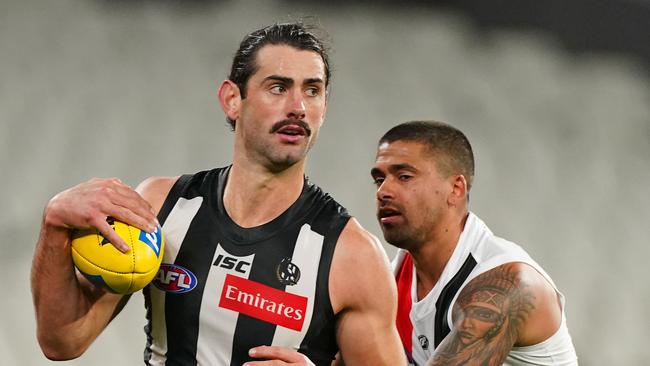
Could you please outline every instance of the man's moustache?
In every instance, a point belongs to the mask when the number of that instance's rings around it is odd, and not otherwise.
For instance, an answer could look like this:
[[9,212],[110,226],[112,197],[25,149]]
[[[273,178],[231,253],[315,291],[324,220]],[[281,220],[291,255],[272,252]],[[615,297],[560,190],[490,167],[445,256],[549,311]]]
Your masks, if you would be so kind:
[[304,129],[307,137],[311,135],[311,130],[308,124],[305,122],[301,120],[286,119],[278,122],[273,125],[270,132],[273,133],[277,132],[277,131],[286,126],[291,125],[297,125]]

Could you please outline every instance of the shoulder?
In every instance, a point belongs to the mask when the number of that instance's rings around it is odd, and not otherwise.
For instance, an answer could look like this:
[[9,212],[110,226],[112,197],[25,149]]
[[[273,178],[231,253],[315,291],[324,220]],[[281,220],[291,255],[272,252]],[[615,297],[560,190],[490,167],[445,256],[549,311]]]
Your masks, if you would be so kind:
[[436,350],[428,365],[433,366],[437,365],[476,364],[502,364],[513,347],[533,345],[541,342],[551,337],[561,325],[561,314],[559,301],[554,289],[542,275],[529,265],[521,262],[508,262],[481,274],[470,281],[461,291],[452,309],[453,329]]
[[349,307],[361,306],[376,299],[395,296],[395,284],[390,269],[390,265],[386,254],[378,239],[360,225],[356,219],[350,218],[339,237],[334,254],[330,275],[330,294],[335,313],[339,310]]
[[155,176],[146,179],[139,184],[136,190],[144,199],[148,201],[157,214],[160,211],[165,199],[173,186],[180,176],[171,177]]
[[514,345],[521,346],[536,344],[552,336],[559,327],[561,322],[562,312],[559,296],[554,286],[539,271],[529,264],[521,262],[508,262],[485,272],[472,279],[461,291],[454,305],[452,314],[455,324],[459,324],[458,320],[481,315],[492,316],[499,321],[504,336],[510,339]]
[[376,236],[375,236],[361,226],[357,220],[353,217],[348,220],[339,237],[336,251],[339,255],[336,259],[349,264],[355,263],[359,266],[363,266],[365,261],[372,265],[379,264],[388,266],[388,259],[384,250]]

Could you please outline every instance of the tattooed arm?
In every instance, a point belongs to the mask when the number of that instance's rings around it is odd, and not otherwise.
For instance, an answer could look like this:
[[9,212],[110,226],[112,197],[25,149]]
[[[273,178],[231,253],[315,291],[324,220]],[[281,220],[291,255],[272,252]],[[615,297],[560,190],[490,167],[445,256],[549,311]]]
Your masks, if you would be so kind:
[[522,263],[508,263],[477,276],[464,287],[454,305],[452,312],[453,326],[450,333],[439,346],[427,366],[448,365],[501,365],[513,346],[525,346],[538,343],[548,338],[559,328],[561,320],[561,310],[557,294],[544,277],[531,267]]

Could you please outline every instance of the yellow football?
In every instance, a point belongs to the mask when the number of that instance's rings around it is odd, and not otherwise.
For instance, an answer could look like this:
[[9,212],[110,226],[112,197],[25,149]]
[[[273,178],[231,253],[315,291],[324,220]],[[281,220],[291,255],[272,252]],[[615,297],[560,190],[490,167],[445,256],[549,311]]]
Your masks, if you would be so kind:
[[129,294],[141,289],[150,283],[155,276],[161,264],[165,243],[161,228],[157,227],[153,233],[148,233],[140,229],[109,217],[107,221],[115,231],[126,243],[130,248],[129,252],[123,253],[118,250],[95,229],[79,230],[74,231],[72,237],[72,258],[77,269],[92,282],[104,286],[113,292],[121,294]]

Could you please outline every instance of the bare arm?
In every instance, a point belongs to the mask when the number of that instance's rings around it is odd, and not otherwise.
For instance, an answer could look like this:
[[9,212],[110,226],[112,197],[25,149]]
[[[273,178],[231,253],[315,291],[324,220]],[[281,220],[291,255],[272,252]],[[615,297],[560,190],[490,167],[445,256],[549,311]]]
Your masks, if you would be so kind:
[[561,312],[554,289],[531,267],[522,263],[508,263],[480,275],[474,279],[461,291],[452,311],[454,322],[453,329],[436,350],[428,365],[501,365],[514,345],[533,345],[549,338],[560,326]]
[[395,283],[390,271],[388,260],[384,251],[376,238],[362,228],[353,218],[342,233],[334,255],[330,277],[330,294],[337,318],[337,339],[341,354],[337,358],[337,364],[356,365],[406,365],[406,358],[395,325],[397,304]]
[[[93,285],[75,271],[70,252],[70,234],[72,229],[95,227],[119,249],[126,245],[113,231],[106,222],[106,217],[110,216],[150,231],[156,224],[155,211],[141,195],[116,179],[94,179],[60,193],[50,200],[44,211],[42,224],[32,264],[31,285],[37,324],[37,338],[46,357],[57,360],[72,359],[81,355],[112,319],[121,310],[128,300],[128,296],[113,294]],[[139,189],[151,198],[155,198],[161,189],[147,180]]]

